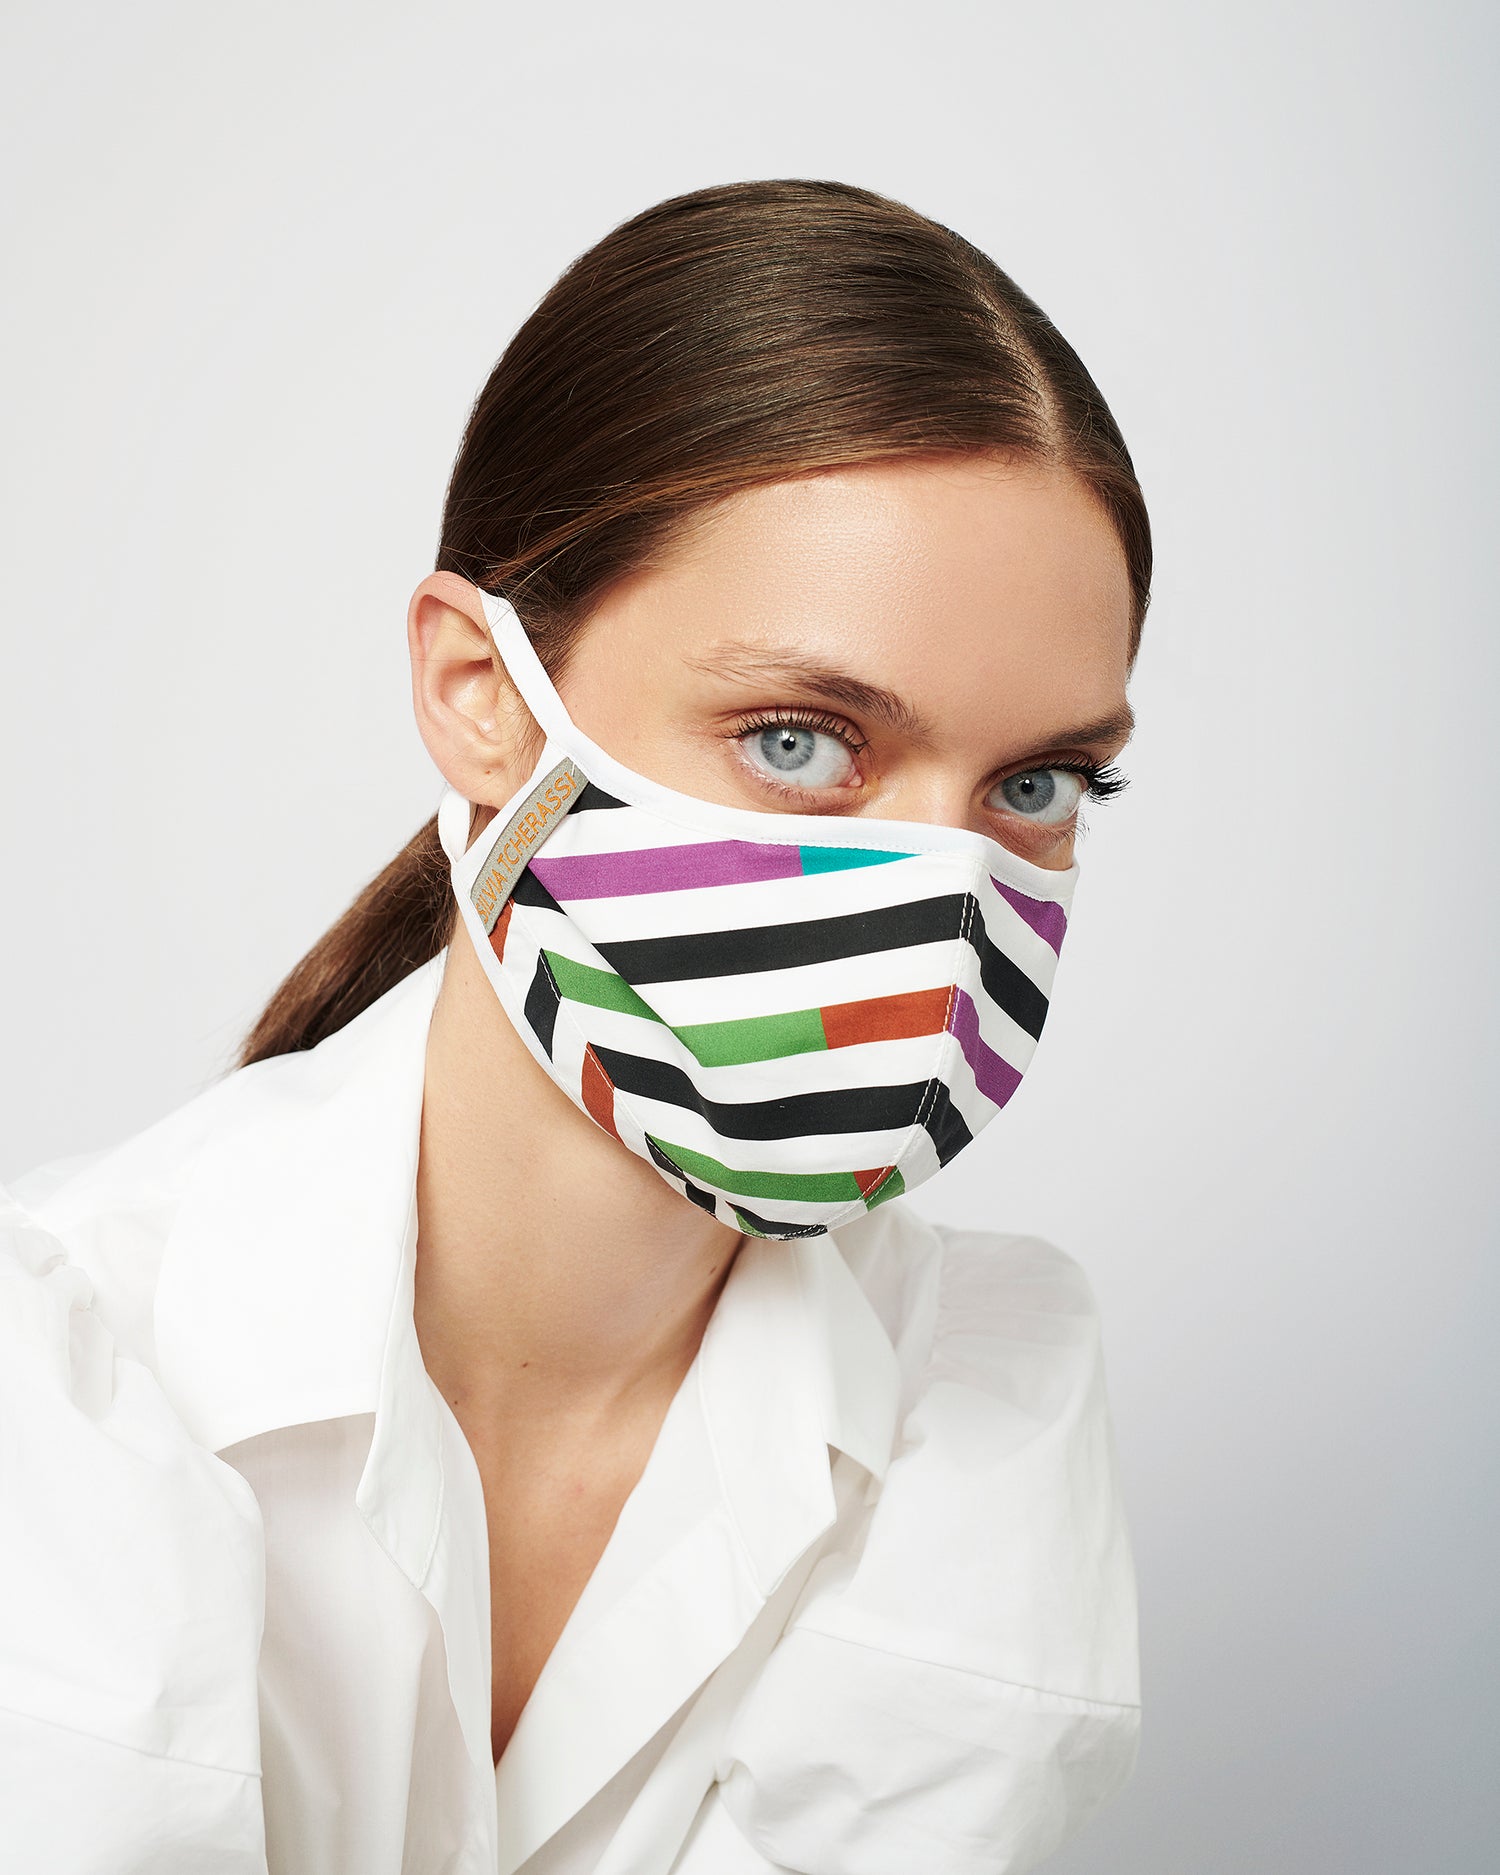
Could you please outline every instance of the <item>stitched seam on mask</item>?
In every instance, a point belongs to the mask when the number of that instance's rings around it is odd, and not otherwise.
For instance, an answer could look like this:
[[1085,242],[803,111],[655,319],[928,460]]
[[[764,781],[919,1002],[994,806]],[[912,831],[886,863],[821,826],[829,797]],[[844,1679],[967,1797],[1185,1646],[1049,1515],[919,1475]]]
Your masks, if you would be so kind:
[[[571,1031],[582,1043],[586,1055],[591,1044],[579,1023],[569,1012],[569,999],[564,997],[546,954],[545,946],[525,915],[525,907],[513,903],[511,916],[513,921],[519,920],[528,940],[535,945],[538,962],[557,999],[556,1020],[566,1020]],[[556,1069],[555,1046],[548,1056]],[[523,1021],[525,1021],[524,995],[521,999]],[[580,1108],[592,1121],[592,1117],[580,1104]],[[579,1091],[581,1097],[581,1078]]]
[[[935,1107],[938,1090],[942,1083],[940,1074],[935,1071],[929,1081],[912,1128],[902,1146],[902,1153]],[[942,1029],[937,1041],[937,1065],[941,1063],[950,1032],[949,1028],[959,991],[956,971],[955,980],[951,986]],[[968,943],[974,915],[978,908],[977,896],[971,892],[966,895],[966,903],[957,939],[961,957]],[[900,1153],[890,1172],[866,1198],[865,1208],[895,1173],[899,1166]]]
[[[552,969],[544,948],[541,943],[537,942],[538,961],[556,997],[558,1014],[561,1015],[565,999]],[[535,942],[535,934],[527,925],[528,936]],[[574,1023],[575,1032],[582,1034]],[[515,915],[514,909],[512,915],[513,919]]]
[[[559,1021],[566,1021],[571,1031],[582,1045],[585,1059],[592,1045],[581,1024],[570,1013],[570,1000],[564,997],[547,960],[545,950],[534,929],[526,918],[524,906],[514,905],[512,912],[513,921],[519,918],[529,940],[536,946],[539,963],[546,973],[547,978],[558,998],[557,1017]],[[623,1106],[644,1138],[647,1132],[629,1098],[611,1081],[610,1086],[614,1100]],[[581,1077],[577,1097],[570,1090],[566,1090],[574,1105],[597,1126],[599,1124],[582,1103],[582,1083]],[[669,1160],[678,1176],[688,1183],[687,1176]],[[553,1049],[553,1067],[557,1066]],[[669,1156],[663,1153],[664,1159]],[[623,1147],[625,1142],[620,1139]],[[648,1163],[655,1162],[648,1159]]]
[[[591,1046],[587,1036],[577,1021],[568,1012],[568,999],[564,998],[547,961],[544,949],[535,931],[525,916],[525,907],[517,905],[512,910],[512,921],[519,918],[529,940],[536,945],[539,962],[547,974],[547,978],[558,995],[558,1018],[567,1020],[572,1031],[582,1044],[586,1053]],[[862,1198],[856,1206],[852,1204],[847,1212],[838,1214],[831,1223],[813,1227],[809,1231],[801,1227],[795,1227],[804,1234],[830,1230],[835,1223],[840,1224],[856,1214],[862,1215],[867,1208],[866,1201]],[[625,1107],[635,1125],[645,1138],[647,1131],[631,1101],[611,1082],[614,1099]],[[689,1177],[658,1144],[663,1158],[685,1185],[690,1182]],[[579,1099],[573,1102],[592,1120],[593,1116],[589,1115]],[[725,1220],[718,1218],[717,1207],[714,1214],[717,1221],[723,1224]],[[648,1163],[655,1164],[655,1159],[648,1159]]]
[[[891,1168],[883,1179],[855,1205],[840,1213],[824,1227],[829,1230],[839,1227],[851,1219],[868,1213],[874,1199],[895,1174],[910,1143],[934,1107],[941,1077],[935,1072],[928,1081],[914,1121],[893,1160]],[[974,916],[978,909],[977,895],[969,891],[957,938],[961,957],[968,942]],[[955,980],[951,987],[942,1030],[937,1039],[937,1060],[941,1062],[945,1044],[949,1037],[949,1025],[960,986],[955,972]]]
[[[661,1157],[676,1175],[683,1180],[684,1184],[690,1182],[689,1177],[681,1167],[677,1165],[658,1141],[657,1149],[660,1153]],[[632,1109],[632,1117],[636,1119],[637,1125],[640,1125],[639,1117],[634,1114],[634,1110]],[[642,1128],[643,1135],[645,1129]],[[656,1163],[653,1159],[652,1163]],[[715,1214],[717,1217],[717,1209]]]
[[[536,945],[538,959],[558,997],[558,1020],[565,1019],[573,1033],[583,1045],[586,1054],[592,1045],[581,1026],[568,1012],[568,999],[563,997],[554,975],[547,962],[544,949],[535,931],[525,916],[525,908],[518,905],[513,907],[512,914],[513,921],[519,919],[528,939]],[[647,1131],[630,1099],[612,1082],[610,1084],[615,1101],[624,1107],[643,1137],[647,1137]],[[688,1174],[683,1171],[658,1144],[658,1148],[663,1158],[685,1185],[691,1182]],[[592,1121],[594,1116],[588,1114],[580,1099],[574,1099],[574,1104]],[[833,1227],[829,1224],[810,1228],[814,1231],[825,1231]],[[858,1206],[858,1211],[861,1215],[867,1207],[862,1199]],[[835,1221],[841,1224],[845,1219],[845,1214],[840,1214]],[[716,1203],[715,1218],[719,1223],[724,1224],[724,1220],[718,1216]],[[852,1205],[847,1215],[851,1216],[855,1214],[855,1209]],[[647,1162],[655,1166],[656,1160],[648,1158]],[[570,1092],[569,1099],[574,1098]],[[804,1230],[803,1234],[810,1234]]]

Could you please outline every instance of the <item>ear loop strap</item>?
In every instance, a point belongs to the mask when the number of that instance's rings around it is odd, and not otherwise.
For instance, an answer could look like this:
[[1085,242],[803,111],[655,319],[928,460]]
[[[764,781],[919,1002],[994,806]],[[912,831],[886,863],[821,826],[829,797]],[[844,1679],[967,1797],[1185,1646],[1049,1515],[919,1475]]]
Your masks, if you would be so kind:
[[[502,596],[480,589],[493,645],[512,684],[544,734],[543,761],[559,731],[573,728],[513,607]],[[469,848],[472,804],[449,783],[438,805],[438,829],[441,844],[451,863],[457,865]],[[528,782],[508,806],[514,806],[530,786]]]
[[446,783],[437,811],[438,831],[441,845],[451,864],[457,865],[467,850],[472,816],[472,805],[462,793],[451,785]]
[[513,606],[502,596],[480,589],[491,637],[509,679],[546,736],[565,747],[581,733],[572,722]]

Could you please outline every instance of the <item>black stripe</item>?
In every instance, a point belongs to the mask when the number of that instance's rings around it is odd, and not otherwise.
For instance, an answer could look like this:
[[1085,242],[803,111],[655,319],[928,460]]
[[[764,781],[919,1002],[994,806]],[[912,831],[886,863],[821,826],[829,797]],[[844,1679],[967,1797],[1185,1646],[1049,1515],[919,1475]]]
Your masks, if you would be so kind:
[[687,1198],[700,1208],[713,1215],[717,1216],[717,1201],[712,1194],[684,1177],[682,1181]]
[[1048,998],[1006,954],[995,947],[986,934],[982,922],[976,917],[971,929],[971,940],[979,958],[981,979],[985,992],[1027,1033],[1035,1039],[1040,1037],[1048,1010]]
[[922,1123],[932,1140],[940,1165],[945,1166],[963,1147],[971,1142],[973,1135],[962,1115],[953,1104],[948,1087],[943,1082],[935,1082],[931,1106],[923,1111]]
[[544,957],[539,956],[532,982],[528,989],[524,1005],[524,1013],[528,1023],[536,1035],[548,1057],[552,1059],[556,1017],[561,998],[560,993]]
[[[973,895],[954,894],[866,912],[745,929],[599,944],[595,948],[630,985],[744,973],[752,970],[794,967],[954,937],[966,928],[980,964],[981,981],[986,994],[1031,1037],[1039,1040],[1049,1007],[1047,997],[1013,960],[991,943]],[[518,904],[566,914],[528,866],[521,872],[512,893]]]
[[705,1099],[687,1073],[675,1066],[595,1044],[595,1053],[612,1083],[621,1094],[645,1097],[700,1114],[722,1138],[765,1141],[822,1134],[840,1134],[911,1126],[920,1111],[929,1084],[843,1088],[752,1102],[729,1103]]
[[953,894],[852,914],[765,926],[660,938],[621,941],[595,946],[608,962],[632,987],[645,983],[698,979],[760,970],[795,967],[957,937],[962,932],[966,907],[974,902],[968,894]]
[[647,1148],[654,1163],[683,1186],[688,1199],[700,1208],[717,1217],[717,1204],[714,1196],[687,1178],[650,1135],[646,1135]]
[[624,806],[623,802],[609,794],[590,780],[569,807],[569,814],[598,809],[619,808]]
[[651,1159],[660,1169],[685,1182],[687,1177],[662,1149],[654,1138],[646,1134],[646,1143]]
[[517,879],[511,895],[516,902],[534,908],[561,913],[561,907],[527,865]]
[[742,1220],[765,1237],[784,1240],[826,1234],[827,1226],[820,1224],[793,1225],[788,1223],[765,1219],[741,1204],[736,1204],[733,1208]]

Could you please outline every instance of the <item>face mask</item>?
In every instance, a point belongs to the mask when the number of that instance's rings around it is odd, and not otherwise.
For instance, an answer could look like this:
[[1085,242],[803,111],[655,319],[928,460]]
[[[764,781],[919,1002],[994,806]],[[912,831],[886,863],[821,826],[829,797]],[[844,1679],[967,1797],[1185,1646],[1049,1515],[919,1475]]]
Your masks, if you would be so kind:
[[1077,872],[1040,869],[982,834],[923,823],[741,810],[678,793],[617,763],[573,725],[508,602],[485,593],[487,620],[506,671],[547,738],[528,782],[467,847],[471,805],[450,786],[440,802],[439,827],[462,917],[491,985],[534,1058],[572,1100],[688,1199],[739,1232],[775,1239],[812,1235],[837,1227],[934,1175],[1010,1100],[1039,1038]]

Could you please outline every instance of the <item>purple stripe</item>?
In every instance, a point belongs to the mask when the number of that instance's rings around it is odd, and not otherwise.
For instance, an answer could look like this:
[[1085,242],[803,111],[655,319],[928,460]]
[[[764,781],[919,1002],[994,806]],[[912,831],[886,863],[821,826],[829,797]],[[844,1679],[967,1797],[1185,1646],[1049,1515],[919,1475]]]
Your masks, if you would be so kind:
[[1062,906],[1054,902],[1034,899],[992,877],[992,884],[1028,925],[1038,933],[1055,951],[1059,951],[1067,925],[1067,918]]
[[561,902],[658,893],[801,876],[802,868],[800,848],[734,840],[630,851],[534,858],[529,867],[554,898]]
[[959,990],[955,993],[948,1028],[958,1042],[980,1089],[998,1107],[1003,1107],[1020,1083],[1021,1073],[1009,1065],[985,1043],[980,1034],[978,1010],[966,992]]

